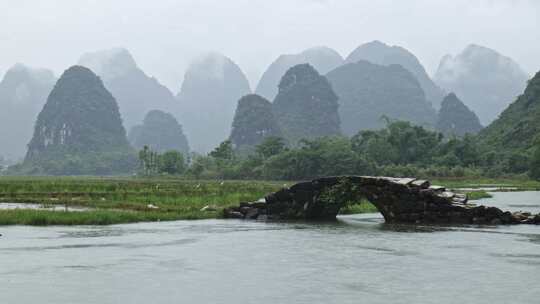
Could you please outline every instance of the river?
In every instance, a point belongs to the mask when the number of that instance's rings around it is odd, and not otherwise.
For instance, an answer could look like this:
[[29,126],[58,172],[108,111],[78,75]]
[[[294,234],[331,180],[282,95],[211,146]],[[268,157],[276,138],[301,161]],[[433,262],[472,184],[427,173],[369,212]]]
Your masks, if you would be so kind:
[[[342,303],[540,303],[540,226],[460,227],[444,227],[385,225],[378,214],[342,216],[337,223],[272,223],[231,220],[210,220],[149,223],[95,227],[0,227],[0,303],[94,303],[98,304],[119,303]],[[509,192],[497,194],[481,203],[507,209],[540,212],[540,192]]]

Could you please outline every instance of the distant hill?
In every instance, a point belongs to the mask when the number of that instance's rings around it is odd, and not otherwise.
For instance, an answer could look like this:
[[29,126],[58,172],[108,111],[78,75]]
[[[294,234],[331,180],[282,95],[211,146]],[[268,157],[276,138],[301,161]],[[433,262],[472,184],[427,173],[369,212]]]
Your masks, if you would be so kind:
[[236,149],[240,151],[248,151],[254,149],[252,148],[261,143],[265,138],[270,136],[281,137],[282,134],[272,110],[272,104],[264,98],[255,94],[251,94],[243,97],[238,101],[238,105],[234,117],[230,139]]
[[229,136],[237,101],[244,95],[251,93],[248,81],[241,69],[230,59],[218,53],[211,53],[203,56],[192,63],[186,72],[181,90],[177,96],[179,107],[178,116],[184,125],[186,134],[193,150],[202,153],[208,152],[217,146]]
[[130,142],[137,150],[141,150],[144,146],[148,146],[154,151],[161,153],[172,150],[181,151],[186,157],[189,153],[189,147],[187,139],[183,132],[183,128],[172,114],[157,110],[152,110],[146,115],[142,124],[134,126],[130,131],[128,137]]
[[505,110],[501,114],[493,123],[480,132],[479,137],[483,144],[493,150],[498,151],[521,151],[523,152],[532,150],[535,144],[540,143],[540,71],[530,80],[523,94]]
[[32,136],[35,121],[39,112],[43,106],[56,81],[56,79],[52,71],[44,69],[34,69],[21,64],[17,64],[8,70],[0,83],[0,155],[13,161],[24,158],[27,150],[27,145]]
[[469,109],[454,93],[451,93],[446,96],[442,103],[441,108],[439,111],[436,127],[440,132],[446,135],[462,137],[466,134],[476,134],[483,128],[476,114]]
[[299,64],[308,63],[312,65],[319,73],[324,74],[333,69],[343,64],[344,60],[338,52],[328,47],[314,47],[297,54],[288,54],[279,56],[267,69],[262,76],[255,91],[258,94],[270,100],[274,99],[278,92],[278,86],[281,79],[287,70],[292,67]]
[[281,129],[285,137],[292,145],[303,139],[312,139],[324,136],[341,135],[340,120],[338,112],[338,98],[328,80],[317,72],[310,64],[299,64],[289,69],[282,78],[279,84],[279,91],[273,103],[274,109],[274,113]]
[[97,175],[126,173],[131,171],[136,164],[135,155],[127,140],[115,99],[106,89],[100,79],[90,70],[81,66],[74,66],[65,71],[54,87],[37,119],[34,134],[29,144],[28,152],[21,170],[25,174],[40,174],[69,175],[88,174]]
[[415,76],[424,92],[427,100],[432,103],[435,108],[439,108],[442,101],[445,95],[444,91],[436,85],[428,75],[425,69],[421,64],[415,55],[404,48],[397,46],[390,46],[379,41],[374,41],[359,46],[345,59],[346,63],[354,63],[363,60],[376,64],[383,65],[399,64],[409,71]]
[[525,89],[529,75],[522,70],[520,66],[510,58],[502,55],[491,49],[476,45],[468,45],[464,51],[455,57],[448,55],[443,58],[434,77],[435,81],[446,90],[456,93],[468,107],[472,109],[479,117],[482,123],[486,125],[495,120],[500,113]]
[[426,99],[423,91],[418,81],[413,74],[400,65],[392,65],[386,66],[375,64],[365,61],[359,61],[336,68],[326,75],[336,93],[339,97],[339,111],[343,132],[351,137],[361,130],[383,128],[385,124],[383,116],[393,119],[409,121],[421,125],[434,125],[436,114],[430,103]]
[[78,64],[87,67],[101,77],[106,87],[117,100],[124,125],[128,129],[143,120],[145,114],[152,109],[157,109],[165,111],[172,111],[177,105],[173,93],[156,79],[145,74],[137,65],[131,54],[126,49],[116,48],[84,54],[80,59]]

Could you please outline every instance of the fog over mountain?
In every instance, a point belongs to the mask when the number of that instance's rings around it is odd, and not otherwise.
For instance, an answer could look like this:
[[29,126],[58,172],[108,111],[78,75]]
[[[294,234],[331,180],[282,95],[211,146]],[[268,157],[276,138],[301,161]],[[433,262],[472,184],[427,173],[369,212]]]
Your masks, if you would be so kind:
[[118,103],[124,126],[128,129],[135,124],[143,120],[145,114],[152,109],[158,109],[166,111],[171,111],[176,105],[176,101],[172,93],[155,78],[147,76],[144,71],[139,68],[132,56],[126,49],[120,48],[115,48],[88,53],[85,53],[80,59],[78,64],[89,68],[95,73],[101,77],[106,87],[113,95]]
[[281,79],[279,86],[279,91],[274,101],[273,106],[274,113],[284,137],[289,143],[294,145],[303,139],[313,139],[321,137],[337,135],[341,134],[340,119],[338,112],[338,97],[333,90],[331,85],[326,77],[320,74],[309,64],[299,64],[289,69]]
[[342,56],[336,51],[327,47],[314,47],[297,54],[288,54],[279,56],[267,69],[262,76],[258,84],[255,92],[260,95],[270,100],[274,99],[278,92],[278,86],[281,78],[289,68],[299,64],[308,63],[314,67],[319,73],[324,74],[333,69],[343,64],[344,60]]
[[482,123],[489,124],[511,103],[522,93],[530,76],[514,61],[510,58],[500,54],[496,51],[482,46],[472,44],[466,47],[461,53],[454,57],[450,55],[443,57],[434,78],[439,85],[461,97],[464,103],[477,113]]
[[273,112],[272,105],[267,99],[255,94],[250,94],[243,97],[238,101],[238,105],[236,109],[230,137],[229,137],[235,149],[241,152],[252,152],[255,146],[261,143],[267,137],[283,137]]
[[346,59],[346,63],[354,63],[362,60],[381,65],[399,64],[412,73],[416,78],[420,84],[426,96],[426,99],[431,102],[434,106],[438,108],[444,96],[444,92],[430,79],[425,69],[414,54],[404,48],[397,46],[390,46],[379,41],[374,41],[362,45],[355,49]]
[[180,151],[186,156],[188,155],[190,151],[188,141],[184,134],[182,126],[172,114],[157,110],[153,110],[147,113],[142,123],[131,128],[128,138],[133,147],[140,150],[147,146],[152,150],[161,153],[173,150]]
[[446,96],[441,105],[441,109],[439,110],[436,128],[442,133],[451,137],[454,136],[463,136],[467,134],[476,134],[483,128],[477,115],[466,106],[454,93],[451,93]]
[[237,102],[241,97],[251,92],[248,81],[240,68],[230,59],[219,53],[208,53],[192,63],[185,75],[181,90],[177,96],[179,107],[177,116],[183,125],[192,149],[198,152],[208,152],[229,136]]
[[13,160],[17,160],[23,158],[25,154],[34,129],[34,123],[38,114],[43,106],[56,81],[56,79],[52,71],[45,69],[35,69],[21,64],[17,64],[9,69],[0,83],[0,156]]
[[51,1],[3,0],[6,9],[0,10],[2,51],[0,58],[0,71],[5,71],[17,61],[30,65],[50,68],[58,75],[75,62],[81,54],[93,50],[122,46],[128,48],[146,73],[156,77],[173,91],[177,92],[190,62],[202,52],[212,50],[226,54],[242,67],[254,88],[266,68],[281,54],[293,53],[317,45],[327,45],[345,56],[360,44],[379,39],[391,45],[400,45],[413,53],[431,75],[436,70],[442,56],[449,53],[455,54],[471,43],[489,46],[515,59],[531,75],[540,69],[540,41],[532,38],[537,36],[540,17],[540,2],[531,0],[476,0],[433,1],[419,0],[400,1],[386,0],[303,0],[247,1],[185,0],[181,1],[165,0],[143,1],[119,0],[112,1],[100,0],[86,1],[59,0]]
[[359,61],[355,63],[350,63],[337,68],[326,75],[338,97],[339,109],[343,132],[351,137],[361,130],[382,128],[386,125],[383,117],[409,121],[421,125],[434,125],[436,113],[426,98],[420,84],[413,74],[400,65],[395,64],[387,66],[375,64],[365,61]]
[[21,173],[32,174],[108,174],[123,172],[133,169],[134,162],[130,164],[130,154],[134,152],[128,143],[125,130],[121,124],[120,115],[115,99],[106,89],[100,79],[90,69],[80,66],[73,66],[64,72],[54,87],[37,119],[34,133],[29,145]]
[[490,147],[494,147],[498,152],[511,151],[531,152],[538,143],[540,136],[540,72],[538,72],[529,82],[523,93],[512,103],[508,106],[494,122],[483,130],[480,134],[483,143]]
[[[495,134],[512,130],[523,142],[526,134],[536,141],[534,118],[527,115],[532,94],[520,97],[518,114],[495,119],[522,92],[530,75],[540,70],[540,41],[536,39],[540,17],[540,2],[530,0],[427,1],[310,0],[287,1],[201,0],[110,1],[100,0],[67,1],[4,0],[6,9],[0,11],[1,70],[6,74],[0,85],[0,157],[16,158],[23,155],[32,130],[36,131],[27,160],[27,173],[61,173],[108,172],[123,160],[130,162],[135,151],[126,143],[125,130],[141,124],[149,111],[157,111],[154,122],[167,122],[147,134],[144,142],[160,139],[160,134],[184,133],[193,151],[204,154],[218,147],[214,154],[194,157],[200,165],[208,157],[221,160],[205,162],[209,166],[202,171],[188,171],[198,177],[244,177],[233,153],[236,146],[258,144],[266,134],[279,130],[291,145],[284,149],[283,141],[265,142],[271,149],[292,159],[281,164],[299,164],[297,156],[315,156],[303,147],[293,145],[305,138],[317,138],[323,149],[350,150],[354,140],[319,138],[326,135],[352,135],[363,129],[383,129],[363,134],[378,134],[377,148],[369,151],[382,155],[389,148],[384,138],[403,138],[411,150],[397,144],[389,160],[380,164],[418,165],[424,161],[436,166],[462,166],[466,171],[448,171],[455,175],[470,174],[479,166],[495,165],[488,175],[493,176],[506,172],[525,173],[532,154],[532,143],[511,157],[474,154],[476,142],[482,135],[447,141],[436,130],[459,135],[480,129],[479,121]],[[49,94],[55,80],[51,72],[39,73],[28,68],[11,68],[15,62],[47,68],[59,75],[76,61],[80,66],[69,70],[54,88],[55,97]],[[362,168],[381,170],[378,157],[370,157]],[[247,95],[250,102],[243,102],[233,123],[237,102]],[[245,176],[258,178],[262,164]],[[76,142],[77,151],[64,143],[67,138]],[[395,168],[386,175],[409,175]],[[383,117],[413,122],[388,123]],[[513,144],[513,133],[504,134],[506,141]],[[36,114],[42,107],[45,118],[36,120]],[[269,175],[265,177],[287,176],[311,177],[307,175]],[[353,150],[356,156],[364,157],[362,150]],[[139,125],[132,133],[135,137],[142,129]],[[122,146],[109,150],[113,141]],[[443,97],[452,92],[444,103],[440,108]],[[49,151],[41,146],[58,146]],[[419,154],[401,158],[398,154]],[[412,135],[421,139],[413,143]],[[251,95],[253,87],[259,95]],[[512,165],[517,158],[520,166]]]

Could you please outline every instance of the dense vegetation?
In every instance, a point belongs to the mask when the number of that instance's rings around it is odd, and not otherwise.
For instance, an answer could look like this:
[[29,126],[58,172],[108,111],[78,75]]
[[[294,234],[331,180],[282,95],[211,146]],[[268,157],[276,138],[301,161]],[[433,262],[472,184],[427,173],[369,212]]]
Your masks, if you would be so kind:
[[383,115],[394,119],[406,120],[422,125],[434,125],[436,112],[426,100],[423,90],[414,75],[399,65],[384,66],[370,63],[366,61],[360,61],[342,66],[328,73],[327,77],[339,98],[339,113],[342,124],[342,130],[347,136],[352,136],[361,130],[379,128],[384,127]]
[[222,209],[237,204],[242,201],[254,201],[282,187],[283,183],[266,182],[218,181],[189,181],[178,179],[145,179],[111,178],[107,179],[86,177],[69,178],[63,177],[0,177],[0,202],[34,202],[45,206],[84,207],[91,210],[72,212],[37,210],[0,210],[0,225],[20,224],[29,225],[101,225],[133,222],[212,218],[220,217]]
[[463,136],[467,134],[476,134],[483,128],[476,114],[469,109],[454,93],[451,93],[446,96],[441,105],[441,109],[439,111],[436,127],[439,131],[448,136]]
[[238,151],[243,151],[248,152],[252,151],[254,147],[262,142],[264,138],[272,136],[281,137],[282,135],[276,119],[273,113],[272,104],[264,98],[258,95],[251,94],[243,97],[239,100],[232,125],[232,129],[230,139],[232,143]]
[[529,153],[536,148],[540,141],[540,73],[537,73],[529,82],[525,92],[500,115],[498,119],[485,129],[481,133],[479,138],[482,140],[483,144],[491,149],[504,152],[522,152]]
[[139,174],[143,176],[152,176],[160,174],[177,175],[183,174],[186,169],[186,161],[183,153],[175,150],[170,150],[160,154],[156,151],[151,150],[148,146],[144,146],[142,150],[139,151]]
[[[530,176],[540,178],[540,84],[540,73],[531,80],[524,93],[491,125],[476,135],[470,135],[481,127],[476,116],[452,93],[442,103],[437,128],[446,135],[432,130],[434,111],[425,98],[421,86],[412,73],[398,65],[384,66],[361,61],[340,66],[323,77],[309,64],[299,64],[289,69],[281,79],[278,94],[273,103],[257,95],[246,95],[238,101],[234,121],[225,126],[231,97],[250,88],[238,67],[227,58],[213,54],[191,67],[178,98],[188,110],[183,114],[196,124],[199,142],[228,139],[208,147],[215,147],[210,153],[190,154],[182,128],[172,115],[159,111],[149,112],[142,125],[134,128],[130,135],[133,146],[140,151],[137,169],[137,154],[128,143],[115,99],[96,75],[86,68],[78,66],[68,69],[57,83],[38,117],[33,137],[24,163],[9,167],[9,174],[88,175],[140,174],[144,176],[177,175],[193,178],[296,180],[328,175],[353,174],[428,177]],[[118,66],[105,64],[112,74],[125,72],[123,63]],[[232,132],[222,137],[218,133],[226,132],[232,123]],[[2,167],[12,162],[1,160]]]
[[466,135],[462,138],[446,138],[440,133],[402,121],[391,122],[383,129],[361,131],[351,138],[337,136],[325,137],[309,140],[301,140],[297,146],[287,146],[283,138],[269,137],[256,146],[253,153],[247,156],[236,153],[230,141],[225,141],[207,156],[199,155],[195,156],[186,172],[187,176],[199,178],[249,179],[295,180],[316,178],[320,176],[350,174],[396,176],[410,176],[430,178],[437,177],[471,177],[490,176],[497,177],[508,175],[531,173],[531,157],[525,154],[522,159],[518,156],[507,158],[494,159],[491,153],[483,153],[484,149],[472,135]]
[[55,86],[37,120],[33,137],[28,147],[28,152],[23,164],[13,168],[13,173],[40,174],[112,174],[132,171],[136,162],[135,154],[127,140],[115,99],[105,88],[101,80],[89,69],[79,66],[75,66],[66,70]]
[[309,64],[300,64],[289,69],[282,78],[279,85],[279,91],[273,103],[275,115],[286,140],[294,144],[303,139],[309,139],[340,134],[340,120],[338,112],[338,99],[327,79],[321,75]]
[[183,132],[183,128],[172,114],[157,110],[153,110],[148,112],[143,121],[143,124],[135,126],[130,130],[128,138],[133,147],[139,150],[144,148],[146,146],[160,153],[172,150],[179,151],[185,155],[189,155],[189,145],[186,137]]
[[[500,119],[477,136],[466,134],[459,138],[450,136],[445,138],[442,134],[408,122],[398,121],[389,121],[384,129],[361,131],[350,138],[331,136],[300,140],[296,146],[287,146],[284,141],[277,138],[269,138],[256,147],[255,153],[247,157],[236,155],[230,144],[226,142],[216,149],[220,153],[212,153],[208,156],[199,156],[194,164],[197,169],[186,172],[196,172],[199,177],[286,179],[292,180],[312,178],[325,175],[351,174],[430,177],[499,176],[529,175],[535,178],[539,178],[540,146],[537,136],[540,131],[540,113],[540,74],[531,80],[524,94],[502,114]],[[455,105],[456,99],[451,94],[447,99],[443,111]],[[478,128],[478,120],[471,116],[476,128]],[[467,125],[462,121],[461,128]],[[460,124],[456,119],[454,124]]]

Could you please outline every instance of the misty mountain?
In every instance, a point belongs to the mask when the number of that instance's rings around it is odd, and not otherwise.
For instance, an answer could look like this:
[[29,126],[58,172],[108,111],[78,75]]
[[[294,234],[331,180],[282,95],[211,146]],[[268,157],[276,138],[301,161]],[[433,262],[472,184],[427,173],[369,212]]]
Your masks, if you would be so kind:
[[35,121],[39,112],[43,106],[56,81],[54,74],[50,70],[42,69],[34,69],[21,64],[17,64],[8,70],[0,83],[0,155],[12,160],[22,159],[26,153],[27,149],[27,145],[32,136]]
[[325,136],[339,135],[341,133],[340,128],[340,118],[338,112],[338,97],[334,92],[330,83],[325,77],[321,75],[309,64],[300,64],[289,69],[282,78],[279,84],[279,91],[273,103],[273,109],[280,127],[285,137],[292,145],[303,139],[312,139]]
[[476,134],[483,128],[479,119],[474,112],[469,109],[454,93],[451,93],[446,96],[441,105],[441,109],[439,111],[436,127],[439,131],[446,135],[462,137],[466,134]]
[[142,124],[131,128],[128,138],[130,142],[136,149],[141,150],[144,146],[148,146],[154,151],[161,153],[172,150],[181,151],[185,156],[189,155],[189,144],[181,126],[173,115],[159,110],[152,110],[146,115]]
[[126,49],[118,48],[105,50],[85,54],[81,57],[78,64],[87,67],[101,77],[106,87],[113,95],[118,103],[122,119],[126,128],[129,128],[135,124],[143,120],[145,113],[153,109],[158,109],[166,111],[172,111],[176,105],[176,101],[173,94],[155,78],[147,76],[137,65],[131,54]]
[[210,151],[229,136],[237,101],[243,96],[252,92],[246,77],[239,67],[230,59],[218,53],[209,53],[194,61],[186,71],[181,90],[177,96],[180,108],[178,116],[184,125],[187,136],[193,150],[201,153]]
[[383,116],[393,119],[409,121],[421,125],[434,125],[436,114],[430,103],[426,99],[423,91],[418,81],[413,74],[401,66],[396,64],[387,66],[375,64],[365,61],[359,61],[355,63],[347,64],[337,68],[326,75],[336,93],[339,97],[339,111],[342,129],[346,135],[351,136],[362,130],[383,128],[385,124]]
[[314,47],[297,54],[288,54],[279,56],[267,69],[262,76],[255,91],[258,94],[270,100],[274,99],[278,92],[278,86],[281,78],[289,68],[299,64],[308,63],[312,65],[316,70],[322,74],[325,74],[329,71],[343,64],[344,60],[338,52],[328,47]]
[[132,169],[136,162],[135,155],[127,140],[125,131],[122,125],[117,103],[112,95],[104,86],[100,78],[87,68],[80,66],[74,66],[65,71],[54,87],[37,119],[34,134],[29,144],[22,171],[29,174],[109,174],[127,172]]
[[493,123],[480,132],[479,136],[484,145],[489,147],[494,150],[503,151],[519,150],[524,151],[531,150],[540,138],[540,71],[530,80],[523,94],[519,96],[515,102],[508,106]]
[[434,77],[435,81],[442,87],[457,94],[479,117],[483,124],[489,124],[524,90],[529,76],[510,58],[502,55],[491,49],[476,45],[469,45],[464,51],[455,57],[448,55],[443,58]]
[[238,105],[234,117],[230,139],[237,150],[242,151],[250,150],[255,146],[261,143],[265,138],[270,136],[281,137],[282,135],[272,109],[272,104],[267,99],[255,94],[251,94],[243,97],[238,101]]
[[379,41],[374,41],[359,46],[345,59],[346,63],[352,63],[363,60],[376,64],[383,65],[399,64],[409,71],[415,76],[424,92],[427,100],[436,108],[438,109],[445,95],[442,89],[437,86],[428,75],[425,69],[414,54],[403,48],[398,46],[390,46]]

